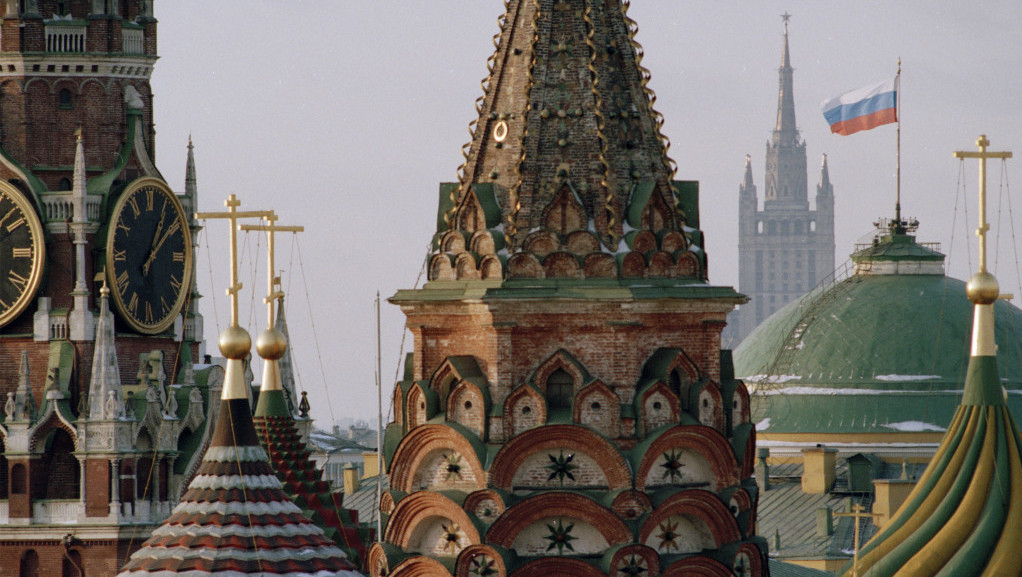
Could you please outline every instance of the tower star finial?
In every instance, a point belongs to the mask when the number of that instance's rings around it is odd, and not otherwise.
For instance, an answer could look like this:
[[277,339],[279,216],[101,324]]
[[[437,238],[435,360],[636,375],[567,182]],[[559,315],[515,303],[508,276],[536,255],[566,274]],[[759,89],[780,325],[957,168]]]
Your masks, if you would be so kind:
[[787,26],[791,18],[791,14],[786,11],[786,12],[781,15],[782,20],[785,26],[785,34],[789,33],[788,32],[788,26]]

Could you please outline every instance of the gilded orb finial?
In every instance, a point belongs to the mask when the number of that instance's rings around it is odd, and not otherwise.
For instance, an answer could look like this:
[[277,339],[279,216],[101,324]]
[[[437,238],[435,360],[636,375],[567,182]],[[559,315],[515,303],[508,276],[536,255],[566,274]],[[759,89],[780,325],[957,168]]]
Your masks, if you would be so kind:
[[262,331],[257,338],[256,343],[256,350],[260,357],[266,360],[278,360],[285,354],[287,347],[287,342],[285,337],[281,331],[275,327],[271,327]]
[[241,327],[236,325],[233,325],[226,328],[221,334],[219,338],[219,348],[221,353],[228,359],[243,359],[250,351],[252,343],[249,333]]
[[983,272],[978,272],[972,276],[967,284],[966,293],[971,302],[978,305],[988,305],[994,303],[997,299],[999,295],[999,285],[997,279],[990,273],[985,271]]

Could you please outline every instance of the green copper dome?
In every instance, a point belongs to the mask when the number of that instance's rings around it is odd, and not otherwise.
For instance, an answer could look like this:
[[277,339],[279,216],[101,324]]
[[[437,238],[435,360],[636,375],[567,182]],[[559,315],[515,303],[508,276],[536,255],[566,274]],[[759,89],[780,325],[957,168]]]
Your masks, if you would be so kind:
[[[886,235],[852,256],[856,274],[787,305],[756,328],[734,352],[736,372],[755,393],[754,413],[760,433],[879,433],[943,431],[948,426],[959,402],[966,377],[972,321],[972,305],[966,297],[965,282],[943,276],[943,254],[917,243],[909,234]],[[1013,414],[1022,416],[1022,310],[1001,300],[995,307],[998,366]]]

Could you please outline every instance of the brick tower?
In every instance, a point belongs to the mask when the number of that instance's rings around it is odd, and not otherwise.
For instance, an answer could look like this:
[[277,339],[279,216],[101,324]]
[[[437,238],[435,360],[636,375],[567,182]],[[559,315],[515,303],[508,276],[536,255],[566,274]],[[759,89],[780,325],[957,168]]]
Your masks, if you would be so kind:
[[755,536],[757,491],[752,472],[755,439],[745,385],[732,377],[730,354],[719,347],[726,314],[745,299],[731,288],[708,285],[704,234],[699,230],[698,183],[677,181],[650,90],[626,0],[510,0],[506,6],[459,182],[441,185],[436,233],[424,288],[399,292],[389,301],[401,307],[416,341],[402,380],[393,391],[395,421],[388,426],[383,448],[391,483],[381,502],[384,542],[369,549],[369,570],[373,576],[473,576],[766,575],[766,545]]
[[187,192],[175,195],[155,167],[152,95],[149,80],[158,55],[152,1],[74,0],[3,0],[0,4],[0,296],[0,403],[4,403],[0,426],[0,575],[112,575],[170,510],[199,463],[222,374],[219,367],[194,368],[201,351],[202,318],[197,314],[192,245],[199,228],[189,216],[196,204],[194,159],[189,144]]
[[816,191],[815,209],[810,209],[808,198],[806,145],[796,126],[793,87],[794,70],[791,65],[788,37],[788,15],[784,15],[782,64],[779,70],[779,89],[776,127],[766,145],[765,198],[763,208],[759,210],[757,192],[752,176],[751,158],[747,157],[744,176],[739,192],[739,290],[751,300],[732,316],[737,344],[765,319],[791,301],[799,298],[833,273],[834,267],[834,198],[826,157],[822,161],[820,176]]

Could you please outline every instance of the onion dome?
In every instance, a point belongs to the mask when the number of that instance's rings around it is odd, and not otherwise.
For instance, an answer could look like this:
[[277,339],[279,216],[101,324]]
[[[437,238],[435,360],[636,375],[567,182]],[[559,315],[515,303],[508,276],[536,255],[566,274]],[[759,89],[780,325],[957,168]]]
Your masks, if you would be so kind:
[[998,295],[997,281],[989,273],[979,272],[970,281],[967,294],[975,306],[974,330],[971,355],[961,403],[950,426],[931,463],[896,516],[860,553],[856,575],[881,577],[891,575],[1022,575],[1022,558],[1017,551],[1022,520],[1022,449],[1019,430],[1006,404],[997,366],[993,326],[993,305]]
[[851,566],[846,568],[844,575],[880,577],[899,575],[921,576],[944,575],[1022,576],[1022,558],[1017,551],[1022,525],[1022,437],[1005,401],[1007,395],[1001,385],[994,328],[994,305],[1000,296],[998,282],[986,268],[986,197],[985,162],[987,158],[1008,158],[1012,153],[987,153],[989,141],[982,135],[977,142],[980,153],[956,152],[955,156],[980,158],[979,265],[965,292],[975,309],[969,362],[961,402],[942,442],[919,482],[890,523],[865,546]]
[[627,15],[628,1],[514,0],[507,3],[483,85],[485,93],[477,103],[478,119],[471,124],[472,141],[467,146],[458,182],[441,185],[438,223],[429,270],[430,281],[459,280],[633,278],[707,278],[698,221],[698,183],[674,181],[676,166],[668,156],[669,142],[660,131],[664,119],[653,107],[655,97],[648,86],[649,73],[641,64],[642,50],[635,40],[637,26]]
[[[964,282],[944,275],[943,256],[934,245],[920,243],[906,230],[883,223],[877,239],[853,253],[851,274],[783,307],[754,330],[735,351],[736,374],[755,390],[753,405],[760,444],[812,433],[819,436],[806,446],[821,442],[860,442],[850,435],[883,434],[893,442],[898,435],[910,435],[916,443],[924,437],[935,446],[956,410],[966,375],[971,313]],[[1022,351],[1015,336],[1022,333],[1022,309],[1000,300],[993,305],[994,330],[1001,347],[996,351],[1005,388],[1022,393]],[[1016,414],[1022,414],[1022,396],[1010,394],[1007,402]],[[786,447],[771,447],[771,452],[784,451]],[[867,450],[883,450],[878,444]]]
[[251,339],[243,329],[232,325],[220,337],[220,348],[228,363],[219,417],[208,448],[195,477],[173,512],[130,559],[119,575],[127,577],[186,575],[192,577],[207,575],[285,575],[289,577],[342,577],[359,575],[345,555],[301,510],[284,490],[257,436],[246,391],[242,361],[251,346]]

